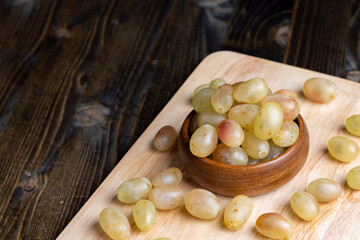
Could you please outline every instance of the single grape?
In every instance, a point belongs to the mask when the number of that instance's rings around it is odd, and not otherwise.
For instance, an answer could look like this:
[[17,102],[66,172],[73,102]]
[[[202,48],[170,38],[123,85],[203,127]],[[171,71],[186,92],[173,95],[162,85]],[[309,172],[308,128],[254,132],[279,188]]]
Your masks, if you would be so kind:
[[293,145],[297,139],[299,135],[299,128],[297,124],[293,121],[289,120],[285,120],[282,125],[280,129],[275,135],[272,139],[273,143],[281,147],[289,147]]
[[220,200],[212,193],[204,189],[194,189],[188,193],[185,198],[185,206],[189,213],[194,216],[201,219],[213,219],[217,217],[219,213],[221,208],[220,204]]
[[298,102],[295,98],[289,96],[276,94],[272,95],[266,96],[261,102],[261,107],[263,107],[266,103],[271,102],[275,102],[279,104],[283,110],[284,114],[283,120],[292,120],[296,119],[300,112],[300,106]]
[[243,143],[244,139],[244,132],[240,125],[236,122],[230,119],[224,119],[220,124],[217,130],[217,133],[220,140],[225,144],[230,147],[238,147]]
[[197,93],[201,90],[207,88],[211,87],[208,85],[210,84],[203,84],[201,85],[200,85],[194,90],[193,95],[194,97],[196,94]]
[[308,192],[314,196],[319,202],[328,202],[336,200],[340,195],[341,193],[341,188],[340,184],[330,179],[324,178],[320,178],[311,182],[308,186]]
[[201,126],[207,124],[211,125],[217,129],[221,121],[225,120],[227,118],[227,114],[226,113],[222,114],[220,114],[212,110],[208,110],[199,114],[197,120],[197,126]]
[[274,102],[267,102],[261,109],[258,115],[255,120],[254,127],[254,131],[256,136],[261,139],[266,140],[270,139],[275,136],[282,126],[284,113],[283,110],[279,104]]
[[337,95],[337,86],[331,81],[327,79],[319,78],[311,78],[307,80],[306,81],[303,86],[303,92],[305,96],[311,100],[322,103],[329,102],[335,99]]
[[232,107],[229,111],[228,114],[228,118],[237,122],[242,127],[245,129],[253,129],[255,120],[261,108],[257,106],[252,104],[240,104],[242,105],[237,105]]
[[266,157],[269,153],[269,149],[270,149],[268,141],[257,138],[253,130],[246,130],[245,133],[245,138],[241,146],[245,151],[249,157],[256,159],[262,159]]
[[170,210],[178,207],[182,205],[184,200],[184,194],[182,190],[177,186],[171,185],[163,185],[156,187],[150,192],[149,196],[149,200],[154,204],[157,209],[164,210]]
[[212,96],[211,101],[213,109],[218,113],[222,114],[228,112],[229,110],[232,106],[234,102],[233,94],[234,90],[232,85],[226,84],[224,84],[217,88]]
[[209,86],[211,88],[216,89],[221,86],[227,83],[226,82],[226,81],[221,78],[217,78],[213,80],[212,80]]
[[218,136],[216,128],[210,125],[206,124],[201,126],[200,126],[193,134],[190,139],[190,149],[192,153],[196,156],[201,157],[205,157],[211,154],[215,149],[217,145],[218,141]]
[[199,113],[200,113],[207,110],[212,110],[211,98],[213,94],[216,91],[212,88],[204,88],[197,92],[195,96],[192,99],[192,105],[195,111]]
[[358,166],[353,168],[348,172],[347,177],[347,183],[349,187],[356,190],[360,190],[360,166]]
[[179,185],[181,181],[183,176],[181,171],[180,169],[175,167],[170,167],[172,168],[168,168],[161,171],[155,176],[154,176],[151,180],[153,187],[156,187],[162,185],[175,185],[175,186]]
[[128,180],[123,183],[118,187],[117,192],[117,197],[121,202],[129,204],[134,203],[142,199],[146,199],[147,198],[152,187],[151,183],[149,179],[142,177],[138,177],[140,178],[136,178]]
[[318,203],[314,196],[307,192],[297,192],[292,195],[292,196],[290,200],[291,206],[293,210],[298,216],[304,220],[309,221],[311,221],[316,218],[319,214],[319,208]]
[[234,97],[238,102],[245,103],[254,103],[259,102],[268,94],[269,90],[269,89],[264,79],[260,78],[254,78],[240,84],[236,86],[235,90],[234,91]]
[[288,96],[292,97],[296,99],[298,99],[298,97],[296,93],[292,90],[288,89],[281,89],[277,91],[273,94],[279,94]]
[[237,147],[233,148],[222,143],[217,146],[212,155],[213,160],[219,162],[226,164],[233,165],[246,165],[248,161],[248,157],[246,153],[241,147]]
[[268,154],[265,158],[261,159],[261,162],[264,162],[273,159],[277,157],[285,151],[285,148],[278,146],[271,140],[268,140],[269,146],[269,152]]
[[133,216],[136,226],[142,231],[146,231],[150,229],[155,225],[156,221],[156,211],[155,207],[151,201],[147,200],[139,200],[135,205],[133,209]]
[[267,237],[274,239],[284,240],[285,239],[290,239],[293,233],[293,225],[291,221],[287,218],[278,213],[265,213],[258,217],[257,221],[256,222],[256,228],[258,232]]
[[99,216],[99,221],[100,225],[103,230],[111,239],[118,240],[122,240],[130,236],[131,230],[131,228],[129,222],[127,218],[119,209],[113,208],[104,208],[106,209],[102,210]]
[[353,115],[349,117],[346,120],[345,126],[348,132],[356,136],[360,136],[360,115]]
[[334,158],[340,161],[345,162],[349,162],[353,161],[358,157],[360,153],[360,149],[357,143],[353,140],[349,138],[341,136],[336,136],[331,138],[328,142],[327,146],[330,153]]
[[250,198],[244,195],[238,195],[232,199],[226,207],[225,209],[224,216],[224,222],[227,228],[231,229],[232,230],[237,230],[241,228],[246,222],[249,218],[252,212],[253,208],[253,204]]
[[177,132],[174,127],[168,125],[163,127],[157,132],[157,133],[154,138],[154,145],[157,150],[162,151],[168,151],[172,149],[176,142],[177,138]]

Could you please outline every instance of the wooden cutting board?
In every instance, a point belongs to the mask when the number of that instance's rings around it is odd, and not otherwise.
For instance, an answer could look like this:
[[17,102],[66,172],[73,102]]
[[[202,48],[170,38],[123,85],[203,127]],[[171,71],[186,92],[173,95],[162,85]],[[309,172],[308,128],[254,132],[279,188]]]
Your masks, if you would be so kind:
[[[98,216],[102,209],[110,206],[120,208],[128,217],[133,230],[129,239],[154,239],[158,237],[168,237],[173,240],[188,239],[217,239],[265,239],[255,230],[255,222],[258,216],[267,212],[279,212],[286,216],[293,222],[295,229],[292,239],[322,239],[326,240],[353,239],[360,239],[360,191],[352,191],[346,184],[346,174],[352,168],[360,164],[360,157],[351,163],[342,163],[331,158],[326,149],[327,142],[330,137],[337,135],[341,135],[349,137],[360,143],[360,138],[347,133],[344,127],[345,118],[353,114],[360,114],[360,84],[339,78],[242,54],[224,51],[212,54],[204,59],[119,163],[63,231],[57,239],[78,239],[109,239],[101,229],[98,220]],[[247,80],[256,77],[263,77],[273,91],[286,88],[296,91],[300,97],[301,113],[307,124],[310,134],[310,150],[307,162],[299,174],[283,187],[269,193],[251,198],[254,204],[254,209],[250,218],[243,228],[237,231],[228,230],[223,223],[223,210],[231,198],[219,195],[223,209],[215,220],[199,220],[189,215],[184,206],[170,211],[159,211],[155,227],[147,232],[142,232],[137,229],[132,218],[132,211],[133,205],[124,205],[116,199],[116,189],[123,182],[129,179],[142,176],[150,178],[155,175],[161,170],[170,166],[179,166],[179,157],[175,148],[172,152],[162,153],[154,150],[152,146],[153,137],[160,128],[165,125],[172,125],[179,131],[185,117],[192,109],[190,102],[193,91],[198,85],[207,83],[218,76],[230,83]],[[297,191],[305,191],[309,182],[320,177],[330,178],[340,183],[342,187],[342,192],[340,198],[330,203],[320,204],[320,216],[311,222],[304,221],[295,215],[290,207],[289,200],[292,194]],[[304,81],[312,77],[323,77],[334,81],[338,87],[338,97],[333,101],[326,104],[315,103],[305,98],[301,91]],[[184,179],[180,186],[186,193],[198,186],[184,173]]]

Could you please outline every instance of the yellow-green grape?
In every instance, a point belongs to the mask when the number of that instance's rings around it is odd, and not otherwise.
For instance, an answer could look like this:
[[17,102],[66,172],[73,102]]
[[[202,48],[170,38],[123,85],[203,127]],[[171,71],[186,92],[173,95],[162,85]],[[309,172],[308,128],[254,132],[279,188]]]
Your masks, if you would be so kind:
[[245,138],[241,146],[246,151],[247,155],[255,159],[262,159],[266,157],[269,153],[270,148],[267,140],[264,140],[257,138],[253,130],[246,130],[245,133]]
[[226,82],[226,81],[221,78],[217,78],[213,80],[212,80],[209,86],[211,88],[216,89],[221,86],[227,83]]
[[238,147],[243,143],[244,139],[244,132],[242,128],[238,123],[233,120],[229,119],[226,119],[222,121],[218,127],[217,132],[219,139],[225,144],[230,147]]
[[226,164],[233,165],[246,165],[248,161],[248,157],[245,151],[240,147],[234,147],[236,148],[229,147],[223,143],[222,143],[217,146],[212,155],[213,160],[219,162]]
[[119,186],[117,190],[117,197],[121,202],[129,204],[135,203],[140,200],[142,199],[146,199],[148,197],[149,193],[152,188],[152,185],[149,179],[142,177],[138,178],[136,178],[126,181]]
[[207,110],[212,110],[211,97],[215,91],[213,88],[204,88],[197,92],[193,98],[192,99],[192,105],[195,111],[199,113],[200,113]]
[[153,188],[149,195],[149,200],[154,204],[157,209],[164,210],[170,210],[178,207],[182,205],[184,200],[184,194],[182,190],[177,186],[171,185],[162,185],[157,187]]
[[327,79],[319,78],[311,78],[307,80],[306,81],[303,86],[303,92],[306,97],[313,101],[319,102],[322,103],[329,102],[335,99],[337,95],[337,86],[331,81]]
[[353,168],[348,172],[347,177],[347,182],[348,186],[356,190],[360,190],[360,166],[358,166]]
[[281,147],[288,147],[293,145],[297,139],[299,135],[299,128],[297,124],[293,121],[289,120],[285,120],[282,125],[280,129],[275,135],[272,139],[273,143]]
[[264,80],[265,79],[259,78],[254,78],[240,84],[236,86],[235,90],[234,91],[234,97],[238,102],[247,103],[254,103],[259,102],[268,94],[269,90],[268,86]]
[[291,221],[287,218],[277,213],[265,213],[258,217],[257,221],[256,222],[256,228],[258,232],[265,236],[273,239],[277,239],[281,240],[290,239],[293,233],[293,225]]
[[128,237],[130,237],[129,236],[131,232],[131,228],[129,222],[127,218],[119,209],[113,208],[104,208],[106,209],[102,210],[99,216],[99,221],[100,225],[103,230],[111,239],[118,240],[122,240]]
[[345,126],[348,132],[354,135],[359,136],[360,136],[360,115],[353,115],[349,117],[346,120]]
[[154,145],[157,150],[162,151],[168,151],[172,149],[176,142],[177,138],[177,132],[174,127],[168,125],[163,127],[157,132],[157,133],[154,138]]
[[260,107],[252,104],[240,104],[242,105],[237,105],[232,107],[229,111],[228,114],[228,118],[233,120],[239,123],[242,128],[247,129],[253,129],[255,120],[260,111]]
[[330,179],[324,178],[320,178],[311,182],[308,186],[308,192],[314,196],[319,202],[330,202],[336,200],[341,194],[341,188],[340,184]]
[[248,157],[248,160],[247,165],[252,165],[260,163],[260,160],[259,159],[255,159],[250,157]]
[[275,134],[279,131],[281,127],[283,122],[283,118],[284,114],[283,110],[279,104],[274,102],[267,102],[261,109],[258,115],[255,120],[254,127],[254,131],[256,136],[261,139],[266,140],[270,139],[275,136]]
[[292,97],[296,99],[298,99],[298,97],[296,93],[292,90],[288,89],[281,89],[277,91],[273,94],[279,94],[288,96]]
[[289,96],[277,94],[271,94],[273,95],[266,96],[261,102],[261,107],[265,105],[266,103],[271,102],[275,102],[279,104],[283,110],[284,114],[284,120],[292,120],[296,119],[300,112],[300,106],[298,102],[295,98]]
[[216,128],[219,126],[220,122],[226,119],[227,118],[227,114],[226,113],[222,114],[220,114],[212,110],[208,110],[199,114],[198,118],[197,119],[197,125],[200,126],[207,124],[211,125]]
[[213,219],[217,217],[219,213],[221,208],[220,204],[220,200],[212,193],[204,189],[194,189],[187,194],[184,201],[185,201],[185,206],[189,213],[194,216],[201,219]]
[[222,85],[217,88],[212,96],[211,101],[213,109],[218,113],[222,114],[228,112],[229,110],[232,106],[234,102],[233,94],[234,90],[232,85],[227,84],[223,84],[225,85]]
[[244,195],[239,195],[235,197],[234,197],[226,207],[225,209],[224,216],[224,222],[227,228],[231,229],[232,230],[237,230],[241,228],[246,222],[249,218],[252,212],[253,208],[253,204],[250,198]]
[[146,231],[150,229],[155,225],[156,221],[156,209],[152,202],[148,200],[139,200],[135,205],[133,209],[133,216],[136,226],[142,231]]
[[194,90],[193,95],[194,97],[196,94],[197,93],[201,90],[207,88],[211,87],[208,85],[210,84],[203,84],[201,85],[200,85]]
[[346,137],[340,136],[336,136],[331,138],[328,142],[327,146],[330,153],[334,158],[340,161],[345,162],[349,162],[353,161],[358,157],[360,153],[360,149],[358,144],[354,141],[353,140]]
[[156,187],[162,185],[175,185],[175,186],[179,185],[182,180],[183,175],[180,169],[175,167],[170,167],[172,168],[168,168],[161,171],[155,176],[151,179],[151,180],[153,187]]
[[218,141],[218,136],[216,128],[208,124],[206,124],[201,126],[195,131],[191,137],[190,142],[190,149],[192,153],[196,156],[201,157],[205,157],[211,154],[215,149],[217,145]]
[[275,145],[272,140],[268,140],[269,146],[269,152],[267,156],[265,158],[261,159],[261,162],[263,162],[273,159],[277,157],[285,151],[285,148]]
[[191,136],[197,129],[198,127],[197,121],[199,116],[199,113],[196,113],[193,117],[190,122],[189,128]]
[[154,239],[155,240],[172,240],[169,238],[165,237],[162,237]]
[[308,221],[312,221],[314,219],[319,215],[319,208],[318,203],[314,196],[308,192],[304,192],[300,191],[302,192],[297,192],[293,194],[290,200],[291,206],[293,210],[298,216],[304,220]]

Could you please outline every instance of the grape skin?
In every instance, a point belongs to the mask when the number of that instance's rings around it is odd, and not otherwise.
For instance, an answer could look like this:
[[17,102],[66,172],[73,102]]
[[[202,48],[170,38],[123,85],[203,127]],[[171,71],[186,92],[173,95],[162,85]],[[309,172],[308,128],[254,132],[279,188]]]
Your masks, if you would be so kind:
[[293,233],[293,225],[291,221],[285,217],[278,213],[265,213],[258,217],[257,221],[256,222],[256,228],[258,232],[265,236],[273,239],[277,239],[281,240],[286,239],[290,239]]
[[286,95],[292,97],[296,99],[298,99],[298,97],[296,93],[292,90],[288,89],[281,89],[277,91],[273,94],[277,94]]
[[334,158],[340,161],[345,162],[349,162],[353,161],[358,157],[360,153],[360,149],[358,144],[356,142],[349,138],[341,136],[336,136],[329,139],[327,146],[330,153]]
[[194,189],[188,193],[185,198],[185,206],[188,212],[195,217],[206,220],[213,219],[217,217],[219,213],[221,208],[220,204],[220,200],[212,193],[211,192],[204,189]]
[[324,178],[319,178],[309,183],[308,188],[308,192],[314,196],[319,202],[330,202],[335,200],[340,196],[341,192],[341,188],[340,184],[330,179]]
[[300,191],[302,192],[297,192],[293,194],[290,200],[291,206],[293,210],[298,216],[304,220],[309,221],[311,221],[316,218],[319,214],[319,208],[318,203],[314,196],[307,192],[304,192]]
[[226,80],[225,82],[222,78],[217,78],[213,80],[212,80],[209,86],[211,88],[216,89],[225,84],[226,84]]
[[190,149],[192,153],[196,156],[201,157],[205,157],[211,154],[215,149],[217,145],[218,141],[218,136],[216,128],[210,125],[206,124],[201,126],[193,133],[193,134],[190,139]]
[[234,97],[238,102],[243,103],[254,103],[259,102],[268,94],[269,90],[269,89],[264,79],[260,78],[254,78],[242,83],[237,85],[235,88],[234,93]]
[[299,128],[297,124],[293,121],[289,120],[285,120],[282,125],[280,129],[275,135],[272,139],[273,143],[281,147],[289,147],[293,145],[296,141],[299,135]]
[[283,122],[283,118],[284,114],[283,110],[278,103],[272,102],[267,102],[261,109],[256,119],[255,118],[254,129],[255,135],[259,138],[265,140],[271,139],[279,131],[281,127]]
[[99,222],[101,227],[106,234],[111,238],[115,240],[122,240],[130,236],[131,230],[131,228],[129,222],[127,218],[119,209],[113,208],[106,208],[101,211],[101,212],[99,216]]
[[337,86],[331,81],[327,79],[319,78],[311,78],[307,80],[306,81],[303,86],[303,92],[306,97],[313,101],[324,103],[329,102],[335,99],[337,95]]
[[213,94],[215,91],[215,89],[211,88],[204,88],[196,93],[194,97],[192,99],[192,105],[195,111],[199,113],[200,113],[207,110],[213,110],[211,102],[211,98]]
[[203,84],[201,85],[200,85],[194,90],[193,95],[194,97],[196,94],[197,93],[201,90],[207,88],[211,87],[208,85],[210,84]]
[[239,123],[239,125],[245,129],[253,129],[256,117],[260,111],[260,107],[257,106],[252,104],[243,104],[234,106],[229,110],[228,115],[229,119],[233,120]]
[[360,190],[360,166],[358,166],[353,168],[348,172],[347,177],[347,183],[349,187],[356,190]]
[[183,175],[180,169],[175,167],[170,167],[172,168],[168,168],[161,171],[155,176],[151,179],[152,185],[154,187],[156,187],[162,185],[173,185],[178,186],[182,180]]
[[245,151],[249,157],[251,157],[255,159],[262,159],[266,157],[269,153],[270,148],[269,145],[268,141],[257,138],[253,130],[246,130],[245,133],[245,138],[241,146]]
[[231,229],[232,230],[237,230],[241,228],[246,222],[249,218],[252,212],[253,208],[253,204],[250,198],[244,195],[238,195],[232,199],[226,207],[224,213],[224,222],[227,228]]
[[360,115],[353,115],[349,117],[346,120],[345,126],[348,132],[356,136],[360,136]]
[[174,127],[168,125],[163,127],[157,132],[157,133],[154,138],[154,145],[157,150],[162,151],[168,151],[172,149],[176,142],[177,138],[177,132]]
[[163,185],[156,187],[151,191],[149,195],[149,199],[154,205],[157,209],[164,210],[170,210],[178,207],[182,205],[184,200],[184,194],[182,190],[177,186],[169,185]]
[[234,102],[233,94],[234,90],[232,86],[233,85],[225,84],[217,88],[211,98],[211,101],[213,109],[218,113],[222,114],[228,112],[229,110],[232,106]]
[[219,124],[228,117],[226,113],[220,114],[216,112],[213,110],[208,110],[199,114],[197,120],[197,126],[201,126],[207,124],[211,125],[216,128],[218,128]]
[[233,165],[246,165],[248,161],[248,157],[246,153],[241,147],[237,147],[233,148],[222,143],[217,146],[212,155],[213,160],[219,162],[226,164]]
[[148,197],[149,193],[152,188],[152,185],[149,179],[142,177],[138,178],[136,178],[128,180],[123,183],[118,187],[117,192],[117,197],[121,202],[129,204],[135,203],[140,200],[142,199],[146,199]]
[[136,226],[142,231],[146,231],[150,229],[155,225],[156,221],[156,211],[155,207],[151,201],[147,200],[139,200],[135,205],[133,209],[133,216]]
[[230,147],[238,147],[243,143],[244,139],[244,132],[240,125],[236,122],[230,119],[224,119],[220,124],[217,130],[217,133],[220,140],[225,144]]
[[289,96],[277,94],[273,94],[273,95],[266,96],[261,102],[261,107],[265,105],[266,103],[271,102],[275,102],[279,104],[283,110],[284,114],[283,120],[292,120],[296,119],[300,112],[300,106],[298,102],[295,98]]

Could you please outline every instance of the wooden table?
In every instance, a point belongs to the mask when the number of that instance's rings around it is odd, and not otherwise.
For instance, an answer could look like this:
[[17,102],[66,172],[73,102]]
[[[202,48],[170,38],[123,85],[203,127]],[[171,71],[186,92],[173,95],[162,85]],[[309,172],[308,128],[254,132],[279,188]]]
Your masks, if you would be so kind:
[[55,239],[86,201],[204,57],[213,52],[224,49],[245,53],[342,77],[360,82],[360,65],[359,32],[360,3],[347,0],[316,0],[232,1],[228,0],[202,1],[145,0],[141,1],[19,0],[0,0],[0,234],[0,239]]

